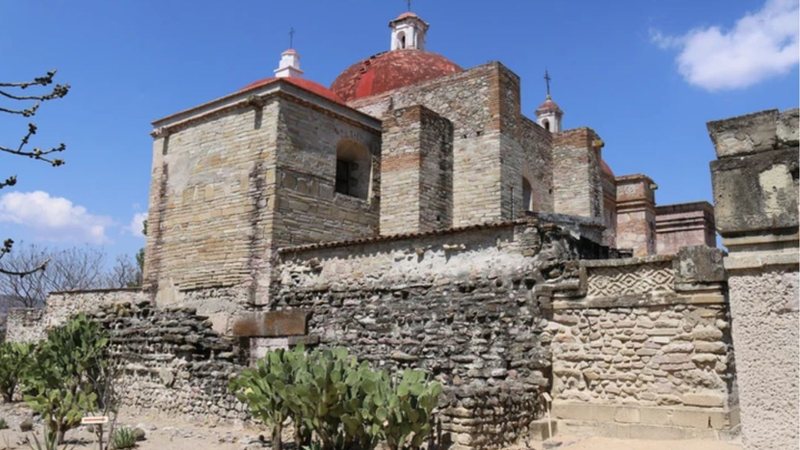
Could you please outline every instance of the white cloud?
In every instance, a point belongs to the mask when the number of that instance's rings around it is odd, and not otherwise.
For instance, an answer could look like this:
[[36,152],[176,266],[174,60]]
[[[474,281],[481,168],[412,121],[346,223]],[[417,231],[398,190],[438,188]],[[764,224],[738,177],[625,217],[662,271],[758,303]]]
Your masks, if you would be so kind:
[[52,197],[47,192],[39,191],[25,193],[21,192],[13,192],[5,194],[0,198],[0,222],[14,223],[27,227],[37,234],[37,238],[45,240],[58,241],[73,241],[100,244],[107,242],[106,229],[112,222],[110,218],[91,214],[82,206],[73,204],[70,200],[60,197]]
[[144,238],[143,229],[143,222],[148,218],[148,213],[144,212],[142,213],[135,213],[130,223],[126,228],[126,230],[136,237]]
[[787,73],[800,62],[800,47],[798,43],[800,32],[800,15],[799,0],[767,0],[763,8],[756,12],[747,14],[738,20],[732,29],[727,30],[714,26],[692,30],[682,36],[668,36],[651,29],[651,41],[663,49],[677,48],[680,52],[676,60],[680,74],[691,84],[712,91],[745,88],[771,77]]

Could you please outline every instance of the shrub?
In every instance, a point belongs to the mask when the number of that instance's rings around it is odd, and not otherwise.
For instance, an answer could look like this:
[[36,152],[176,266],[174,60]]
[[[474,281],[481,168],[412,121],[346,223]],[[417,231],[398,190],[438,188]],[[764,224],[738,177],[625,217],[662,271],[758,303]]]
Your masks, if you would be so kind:
[[124,427],[115,431],[112,436],[113,448],[116,449],[129,449],[135,447],[137,439],[134,429]]
[[34,353],[34,361],[23,380],[23,390],[24,398],[31,408],[42,416],[46,428],[45,439],[46,443],[61,443],[65,432],[79,425],[83,415],[99,409],[98,398],[95,388],[103,375],[106,362],[105,356],[108,339],[99,325],[89,320],[84,315],[79,315],[63,326],[50,331],[46,340],[41,343]]
[[5,402],[11,402],[15,391],[28,365],[33,346],[30,344],[6,342],[0,344],[0,392]]
[[[247,369],[231,383],[231,388],[240,400],[247,404],[253,415],[262,419],[273,431],[273,448],[279,449],[281,424],[290,417],[301,432],[297,444],[325,450],[373,450],[383,439],[392,450],[418,448],[431,431],[431,414],[441,392],[441,384],[430,381],[424,371],[408,370],[395,377],[384,371],[373,370],[364,362],[360,363],[344,349],[316,350],[307,355],[301,346],[291,351],[278,350],[270,353],[252,369]],[[318,442],[310,442],[312,431]]]

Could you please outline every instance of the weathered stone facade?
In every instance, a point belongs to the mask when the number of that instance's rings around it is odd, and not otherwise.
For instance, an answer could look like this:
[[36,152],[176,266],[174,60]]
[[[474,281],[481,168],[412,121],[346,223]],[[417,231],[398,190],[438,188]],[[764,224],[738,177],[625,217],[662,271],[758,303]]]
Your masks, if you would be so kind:
[[730,254],[724,261],[729,275],[731,313],[733,320],[733,340],[736,350],[736,364],[742,411],[742,428],[745,445],[747,449],[773,449],[796,448],[800,443],[798,402],[800,371],[800,355],[797,344],[800,337],[800,307],[798,285],[798,170],[798,109],[781,112],[772,110],[710,123],[708,127],[718,158],[711,164],[717,227]]
[[718,438],[731,435],[738,427],[738,409],[734,383],[734,367],[721,252],[700,247],[686,248],[675,258],[663,256],[614,260],[582,261],[581,283],[576,290],[559,292],[553,304],[553,383],[554,414],[563,421],[562,428],[579,428],[589,425],[594,432],[620,437],[695,437]]
[[657,206],[655,219],[657,254],[674,254],[684,247],[703,245],[711,247],[716,247],[716,240],[714,216],[714,207],[707,202],[682,203],[681,204]]

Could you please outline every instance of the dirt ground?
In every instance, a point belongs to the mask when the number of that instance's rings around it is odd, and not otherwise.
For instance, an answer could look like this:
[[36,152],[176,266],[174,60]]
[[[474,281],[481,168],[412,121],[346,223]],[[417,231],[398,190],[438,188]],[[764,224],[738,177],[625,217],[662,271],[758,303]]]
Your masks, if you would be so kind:
[[[261,436],[268,437],[266,430],[254,427],[247,427],[240,425],[215,425],[211,419],[201,422],[191,423],[151,412],[134,414],[123,411],[118,419],[121,426],[142,428],[146,434],[146,439],[138,443],[137,450],[246,450],[269,449],[271,445]],[[627,440],[594,437],[557,436],[546,443],[538,443],[530,447],[526,446],[509,448],[508,450],[541,450],[545,449],[584,450],[742,450],[741,444],[727,442],[693,440],[681,441]],[[0,404],[0,418],[7,420],[8,428],[0,431],[0,450],[29,450],[30,446],[25,441],[31,433],[20,432],[20,423],[31,416],[30,411],[22,404]],[[98,448],[95,435],[86,427],[81,427],[67,433],[67,442],[70,448],[77,450]],[[34,421],[34,432],[41,436],[41,424]],[[290,444],[286,450],[296,450]]]

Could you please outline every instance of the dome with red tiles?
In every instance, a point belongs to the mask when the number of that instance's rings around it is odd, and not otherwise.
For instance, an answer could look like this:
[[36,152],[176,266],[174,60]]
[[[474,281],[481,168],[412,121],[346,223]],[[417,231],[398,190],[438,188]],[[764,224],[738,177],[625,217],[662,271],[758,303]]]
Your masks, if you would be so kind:
[[539,115],[548,112],[562,112],[559,106],[548,96],[546,100],[536,109],[536,114]]
[[462,68],[443,56],[422,50],[412,49],[404,49],[376,54],[351,66],[339,75],[330,87],[333,92],[347,102],[442,77],[464,71]]
[[342,99],[335,93],[326,87],[313,81],[302,78],[292,77],[271,77],[253,82],[242,88],[239,92],[243,92],[260,87],[262,87],[280,80],[294,85],[300,88],[320,96],[337,103],[344,103]]

